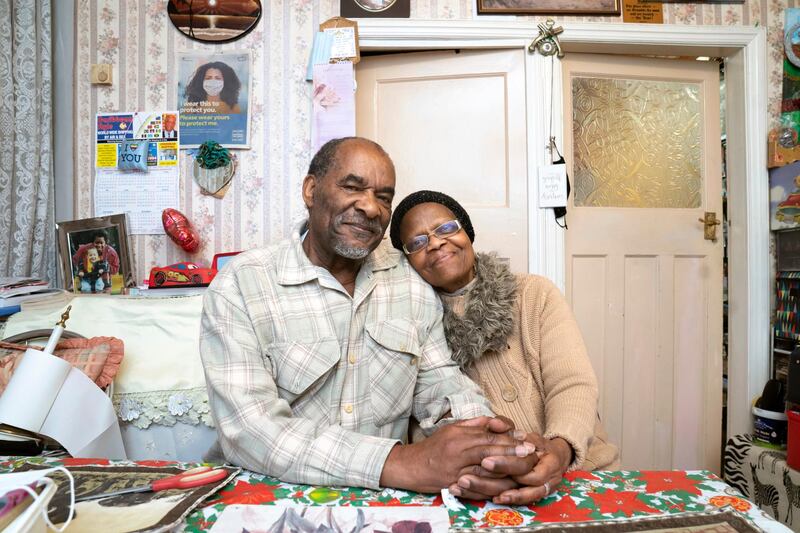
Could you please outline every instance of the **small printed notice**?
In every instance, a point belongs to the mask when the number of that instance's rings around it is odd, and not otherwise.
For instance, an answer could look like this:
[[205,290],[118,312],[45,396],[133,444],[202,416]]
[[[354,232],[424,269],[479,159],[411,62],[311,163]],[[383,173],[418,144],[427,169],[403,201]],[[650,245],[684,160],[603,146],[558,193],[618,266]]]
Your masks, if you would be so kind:
[[650,0],[623,0],[623,22],[628,23],[650,23],[663,24],[663,3]]
[[340,27],[336,28],[328,28],[323,31],[332,35],[333,39],[330,51],[330,57],[333,59],[347,59],[356,57],[356,40],[354,27]]
[[97,166],[99,168],[116,168],[117,166],[118,145],[115,143],[104,143],[102,144],[97,144],[96,156]]
[[147,153],[147,169],[163,167],[176,167],[178,163],[178,113],[174,111],[158,111],[156,112],[125,112],[98,114],[96,118],[96,166],[97,170],[114,171],[118,168],[120,145],[125,141],[139,140],[148,144]]
[[567,177],[565,164],[553,164],[539,167],[539,208],[544,208],[563,207],[567,205]]

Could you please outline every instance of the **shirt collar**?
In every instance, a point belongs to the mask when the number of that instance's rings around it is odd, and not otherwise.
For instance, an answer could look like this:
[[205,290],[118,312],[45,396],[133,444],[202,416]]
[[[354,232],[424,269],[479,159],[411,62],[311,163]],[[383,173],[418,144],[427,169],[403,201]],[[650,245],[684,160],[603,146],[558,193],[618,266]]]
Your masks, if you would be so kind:
[[[311,263],[302,246],[302,237],[307,230],[308,221],[305,219],[296,225],[293,230],[289,245],[285,247],[278,263],[278,283],[285,285],[298,285],[316,279],[324,269]],[[372,272],[389,269],[397,266],[400,261],[400,253],[388,244],[388,239],[383,239],[379,246],[366,258],[362,266],[367,272]]]

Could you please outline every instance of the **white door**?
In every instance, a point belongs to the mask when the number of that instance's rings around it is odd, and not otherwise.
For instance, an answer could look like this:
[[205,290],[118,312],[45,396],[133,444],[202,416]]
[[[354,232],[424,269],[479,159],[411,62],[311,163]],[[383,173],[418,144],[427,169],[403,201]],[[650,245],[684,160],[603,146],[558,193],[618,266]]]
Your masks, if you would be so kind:
[[525,98],[525,57],[522,49],[485,51],[449,51],[383,55],[363,57],[357,68],[356,130],[358,135],[372,139],[381,144],[393,159],[397,171],[396,204],[409,193],[422,189],[441,191],[457,199],[470,214],[476,234],[475,249],[486,251],[494,250],[511,261],[512,271],[528,272],[527,190]]
[[722,230],[717,227],[718,241],[704,240],[703,223],[699,221],[707,210],[722,218],[718,63],[570,54],[563,61],[565,146],[573,192],[570,198],[566,239],[567,296],[573,306],[601,386],[600,412],[611,439],[620,445],[622,466],[629,469],[709,469],[719,473],[722,390]]

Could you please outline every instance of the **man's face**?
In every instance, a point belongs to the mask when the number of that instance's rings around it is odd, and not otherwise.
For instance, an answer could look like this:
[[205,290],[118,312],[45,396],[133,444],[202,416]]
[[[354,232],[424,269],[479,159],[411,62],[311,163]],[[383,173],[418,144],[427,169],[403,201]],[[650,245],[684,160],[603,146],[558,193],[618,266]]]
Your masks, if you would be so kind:
[[307,176],[303,188],[304,200],[309,209],[309,231],[315,244],[345,258],[357,260],[365,257],[378,246],[390,221],[395,182],[395,171],[391,161],[371,145],[358,141],[347,141],[339,146],[335,162],[324,177]]
[[163,129],[166,131],[171,131],[175,129],[176,119],[175,115],[168,114],[170,115],[164,115],[163,122]]
[[96,237],[93,242],[94,246],[98,253],[102,256],[104,249],[106,245],[105,238],[101,237]]

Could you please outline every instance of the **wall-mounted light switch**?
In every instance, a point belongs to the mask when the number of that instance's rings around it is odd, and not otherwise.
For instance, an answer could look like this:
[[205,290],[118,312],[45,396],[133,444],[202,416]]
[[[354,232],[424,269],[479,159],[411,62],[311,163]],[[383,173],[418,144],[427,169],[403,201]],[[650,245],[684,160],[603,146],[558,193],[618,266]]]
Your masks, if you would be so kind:
[[90,79],[91,84],[112,85],[112,64],[91,64]]

